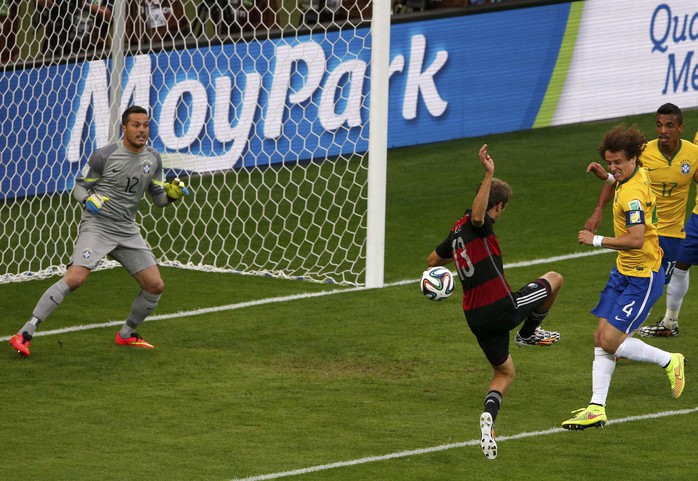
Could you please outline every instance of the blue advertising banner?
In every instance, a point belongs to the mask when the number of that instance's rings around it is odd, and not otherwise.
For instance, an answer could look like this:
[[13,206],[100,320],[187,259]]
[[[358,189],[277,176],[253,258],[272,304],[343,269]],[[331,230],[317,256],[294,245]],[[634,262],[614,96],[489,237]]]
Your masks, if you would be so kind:
[[[370,30],[362,29],[263,41],[128,57],[123,80],[122,110],[131,103],[148,106],[152,117],[151,142],[163,155],[165,167],[197,173],[347,155],[368,149]],[[392,27],[388,145],[395,147],[532,128],[556,64],[569,15],[570,3],[397,24]],[[0,78],[0,121],[4,129],[0,141],[0,200],[69,190],[75,175],[93,150],[109,143],[109,61],[98,61],[5,72]]]
[[396,24],[391,30],[391,71],[389,125],[389,147],[395,147],[532,128],[554,69],[570,10],[569,3],[549,6],[437,20],[412,24]]

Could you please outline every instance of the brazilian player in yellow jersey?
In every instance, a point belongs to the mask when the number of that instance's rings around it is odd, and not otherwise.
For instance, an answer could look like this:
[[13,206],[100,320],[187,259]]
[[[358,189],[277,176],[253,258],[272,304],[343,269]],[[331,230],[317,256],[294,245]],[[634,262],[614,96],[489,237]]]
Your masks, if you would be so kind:
[[[689,277],[690,257],[684,254],[684,263],[681,258],[686,236],[684,223],[690,184],[694,181],[698,181],[698,146],[678,137],[684,128],[680,109],[674,106],[676,110],[663,115],[657,115],[657,132],[660,137],[657,141],[650,142],[642,156],[643,165],[649,171],[653,187],[658,198],[658,213],[660,221],[660,242],[665,252],[664,258],[668,281],[665,316],[657,322],[641,328],[637,332],[644,337],[673,337],[679,334],[678,317],[682,303],[689,286]],[[664,141],[664,145],[660,145],[658,141]]]
[[[653,272],[659,272],[662,266],[661,259],[662,250],[659,244],[657,232],[657,207],[656,198],[650,186],[650,180],[647,171],[637,164],[626,180],[617,182],[613,204],[614,240],[620,238],[624,240],[615,246],[619,248],[616,264],[619,273],[625,276],[629,276],[646,278],[651,276]],[[611,163],[613,177],[625,174],[617,163]],[[643,224],[644,229],[643,236],[639,234],[640,229],[635,230],[632,228]],[[607,247],[613,248],[613,242],[609,239]],[[633,241],[626,242],[626,237]],[[613,167],[618,167],[615,173]],[[623,166],[630,164],[626,162]]]
[[[640,156],[643,167],[649,172],[651,187],[657,199],[658,232],[660,244],[663,250],[663,262],[667,287],[667,309],[664,317],[656,323],[639,329],[638,333],[643,336],[678,336],[678,313],[684,296],[688,289],[688,269],[675,269],[681,243],[685,236],[684,225],[686,208],[691,183],[698,180],[698,146],[680,138],[684,128],[682,112],[676,105],[668,103],[661,106],[656,112],[655,119],[657,139],[650,141]],[[613,195],[615,179],[609,178],[609,185],[603,188],[593,214],[586,222],[585,228],[595,233],[601,221],[603,208]]]
[[603,237],[585,229],[578,232],[578,243],[618,250],[617,261],[592,313],[600,319],[594,337],[595,350],[592,371],[592,395],[589,405],[574,412],[575,416],[563,422],[561,427],[572,430],[580,430],[592,427],[602,427],[607,421],[605,406],[617,357],[656,364],[663,367],[670,381],[673,398],[679,397],[684,390],[684,355],[677,353],[670,353],[650,345],[631,335],[646,319],[652,307],[663,292],[664,268],[661,262],[662,250],[659,245],[656,223],[656,198],[650,186],[650,179],[639,158],[648,142],[635,126],[628,128],[621,125],[608,131],[598,149],[600,156],[608,164],[610,175],[595,161],[587,168],[600,178],[613,177],[615,186],[613,209],[614,225],[614,237]]
[[[698,196],[695,205],[684,226],[684,237],[681,241],[676,257],[675,268],[667,290],[667,307],[665,317],[655,324],[644,327],[637,332],[644,336],[672,337],[678,335],[678,319],[683,300],[688,290],[689,284],[689,267],[698,264]],[[698,131],[694,139],[694,144],[698,143]]]
[[658,199],[657,212],[659,220],[658,227],[658,234],[667,237],[684,239],[685,235],[683,227],[686,215],[686,207],[689,195],[690,186],[694,181],[698,182],[698,146],[686,140],[676,138],[675,147],[669,147],[674,152],[669,155],[663,151],[659,139],[650,141],[643,152],[641,159],[643,166],[649,173],[652,189]]

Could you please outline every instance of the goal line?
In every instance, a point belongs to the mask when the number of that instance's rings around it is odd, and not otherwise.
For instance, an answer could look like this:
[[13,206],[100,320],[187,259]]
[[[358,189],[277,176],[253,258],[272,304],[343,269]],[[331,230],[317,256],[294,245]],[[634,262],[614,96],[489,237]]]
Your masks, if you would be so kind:
[[[319,292],[307,293],[269,298],[226,305],[165,314],[155,314],[148,317],[144,322],[148,322],[185,317],[190,317],[212,313],[234,310],[263,305],[331,295],[341,294],[370,289],[366,287],[348,287]],[[519,262],[505,265],[505,269],[524,267],[561,261],[612,252],[604,249],[564,255]],[[55,335],[123,325],[123,320],[117,320],[100,323],[81,325],[51,330],[39,331],[34,335],[37,337]],[[383,287],[392,287],[417,282],[415,278],[385,284]],[[0,342],[9,341],[11,336],[0,336]]]

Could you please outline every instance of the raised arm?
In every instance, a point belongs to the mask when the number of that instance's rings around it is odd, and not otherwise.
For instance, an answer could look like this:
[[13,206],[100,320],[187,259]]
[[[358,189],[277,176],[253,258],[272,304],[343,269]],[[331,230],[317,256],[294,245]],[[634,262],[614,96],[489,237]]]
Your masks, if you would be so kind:
[[479,159],[484,169],[485,173],[482,183],[473,203],[472,208],[471,221],[474,226],[479,227],[484,224],[485,217],[489,200],[490,188],[494,173],[494,162],[487,152],[487,144],[484,144],[479,151]]

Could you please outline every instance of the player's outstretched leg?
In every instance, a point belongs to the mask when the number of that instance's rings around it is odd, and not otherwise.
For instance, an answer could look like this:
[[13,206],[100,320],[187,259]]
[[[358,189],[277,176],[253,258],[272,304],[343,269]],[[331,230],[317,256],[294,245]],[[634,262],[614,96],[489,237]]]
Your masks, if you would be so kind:
[[115,340],[118,345],[129,346],[143,348],[153,348],[154,346],[143,339],[135,330],[157,306],[161,294],[151,293],[142,289],[138,296],[134,299],[129,316],[117,334]]
[[497,445],[495,439],[494,425],[491,413],[485,412],[480,416],[480,428],[481,434],[480,445],[483,452],[488,459],[495,459],[497,456]]
[[[30,357],[29,345],[39,325],[50,316],[53,311],[59,306],[67,295],[70,294],[71,290],[64,277],[48,288],[43,294],[32,312],[32,316],[16,334],[9,341],[12,347],[23,357]],[[79,287],[80,281],[75,284]],[[70,270],[71,273],[76,271]]]
[[563,422],[562,427],[569,430],[583,430],[591,427],[602,428],[607,421],[607,418],[604,406],[594,404],[590,404],[587,408],[583,408],[573,411],[574,417]]

